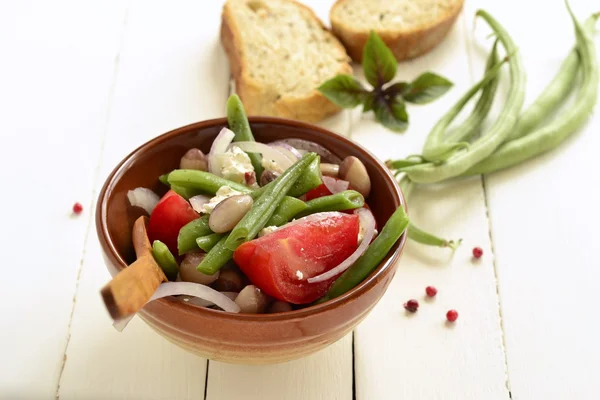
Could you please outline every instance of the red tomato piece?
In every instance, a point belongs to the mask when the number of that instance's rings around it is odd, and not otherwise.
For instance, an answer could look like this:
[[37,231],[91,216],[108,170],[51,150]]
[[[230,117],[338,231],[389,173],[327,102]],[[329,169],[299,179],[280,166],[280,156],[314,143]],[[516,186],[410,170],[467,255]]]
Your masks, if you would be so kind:
[[313,189],[306,193],[306,200],[309,201],[318,198],[326,196],[333,194],[332,193],[323,182],[321,185]]
[[180,229],[185,225],[193,220],[199,218],[199,215],[194,211],[189,202],[170,189],[161,199],[154,209],[150,217],[147,231],[151,243],[155,240],[159,240],[168,246],[169,250],[175,255],[178,255],[177,240]]
[[319,221],[302,222],[257,239],[242,244],[234,253],[233,259],[253,284],[274,298],[296,304],[310,303],[324,295],[335,278],[317,283],[308,283],[307,279],[321,274],[337,266],[352,254],[358,246],[359,218],[355,215],[344,214]]

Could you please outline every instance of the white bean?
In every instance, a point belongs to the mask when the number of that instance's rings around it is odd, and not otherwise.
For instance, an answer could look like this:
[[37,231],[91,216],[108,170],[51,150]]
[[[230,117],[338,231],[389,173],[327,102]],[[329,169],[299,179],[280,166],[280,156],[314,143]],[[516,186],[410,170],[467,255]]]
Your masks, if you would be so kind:
[[218,279],[220,272],[218,271],[212,275],[207,275],[201,272],[196,269],[204,257],[206,253],[193,252],[185,254],[184,260],[180,263],[179,275],[182,281],[193,282],[206,285],[209,285]]
[[340,178],[349,182],[352,189],[356,190],[366,198],[369,194],[371,190],[371,181],[365,166],[357,157],[352,156],[348,156],[342,162],[339,169],[339,176]]
[[209,226],[212,231],[216,233],[224,233],[233,229],[237,224],[252,207],[253,203],[252,197],[248,195],[235,195],[237,196],[232,196],[220,202],[211,213],[209,219]]

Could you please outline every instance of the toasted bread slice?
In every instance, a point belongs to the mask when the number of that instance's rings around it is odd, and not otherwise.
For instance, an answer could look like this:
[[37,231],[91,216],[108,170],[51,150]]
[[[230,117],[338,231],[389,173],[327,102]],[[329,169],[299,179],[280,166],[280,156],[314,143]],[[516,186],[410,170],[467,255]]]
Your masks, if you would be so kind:
[[310,9],[292,0],[228,0],[223,8],[221,30],[221,39],[229,58],[232,74],[236,84],[236,91],[242,100],[249,115],[274,116],[315,122],[339,111],[337,107],[316,90],[325,81],[341,73],[351,74],[352,70],[349,58],[344,48],[334,35],[324,27],[322,23]]
[[398,61],[413,58],[432,50],[445,37],[462,9],[464,0],[337,0],[330,12],[330,17],[333,31],[343,43],[353,60],[361,63],[363,49],[371,30],[375,31],[391,49]]

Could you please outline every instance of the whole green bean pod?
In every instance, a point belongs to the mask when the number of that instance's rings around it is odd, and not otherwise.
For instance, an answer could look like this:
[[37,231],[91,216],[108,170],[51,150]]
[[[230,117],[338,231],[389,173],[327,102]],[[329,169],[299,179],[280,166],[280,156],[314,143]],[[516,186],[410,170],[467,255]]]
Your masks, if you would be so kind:
[[256,237],[259,231],[264,227],[293,185],[306,170],[307,168],[317,157],[317,153],[307,153],[298,161],[284,172],[275,180],[270,185],[254,203],[251,209],[244,216],[231,232],[226,243],[226,247],[230,250],[234,250],[245,241],[251,240]]
[[[226,105],[227,113],[227,118],[230,129],[235,133],[234,141],[238,142],[245,141],[255,141],[249,123],[242,101],[237,94],[233,94],[229,98]],[[253,166],[257,178],[259,178],[263,171],[261,155],[256,153],[247,153]]]
[[233,251],[228,248],[226,244],[229,234],[225,234],[210,250],[202,260],[200,264],[198,265],[197,270],[207,275],[211,275],[214,274],[230,260],[233,255]]
[[331,195],[313,199],[307,202],[306,203],[307,208],[296,216],[297,219],[311,214],[322,212],[341,211],[355,209],[363,207],[365,203],[364,198],[359,192],[352,190],[348,190]]
[[428,160],[436,160],[436,154],[443,153],[448,146],[454,146],[455,143],[444,140],[444,135],[448,127],[464,107],[482,88],[489,84],[492,80],[496,78],[506,59],[497,63],[487,71],[483,78],[469,89],[445,115],[438,121],[429,134],[424,145],[422,157]]
[[306,203],[296,198],[287,196],[283,200],[269,220],[264,226],[280,226],[285,224],[291,220],[295,216],[305,210],[307,207]]
[[431,163],[413,166],[402,169],[409,177],[413,181],[417,183],[432,183],[458,176],[493,153],[504,141],[515,124],[523,104],[525,90],[525,74],[521,58],[512,39],[502,26],[489,14],[482,10],[478,10],[477,15],[482,17],[492,28],[510,56],[509,61],[511,83],[506,103],[500,115],[488,132],[474,142],[471,146],[469,151],[459,153],[454,155],[443,163],[439,165]]
[[196,238],[196,243],[199,248],[205,252],[209,252],[222,238],[225,234],[221,234],[213,233],[208,235],[202,236]]
[[198,250],[196,239],[199,237],[205,236],[213,233],[210,228],[208,223],[209,219],[209,215],[205,215],[188,223],[181,228],[178,235],[177,242],[179,256],[191,251]]
[[[514,128],[504,142],[508,142],[526,135],[534,129],[549,116],[553,114],[556,110],[568,97],[574,86],[580,64],[580,58],[577,44],[562,63],[560,69],[553,79],[531,105],[523,112]],[[595,14],[587,19],[584,26],[584,30],[589,34],[593,34],[596,20],[599,16]]]
[[582,77],[575,103],[566,111],[549,124],[534,131],[525,136],[506,143],[492,155],[480,163],[471,168],[462,175],[466,176],[489,173],[515,165],[555,148],[583,125],[592,111],[597,100],[599,79],[598,65],[593,39],[587,34],[568,7],[569,12],[574,22],[581,64]]
[[159,240],[155,240],[152,245],[152,253],[154,258],[157,263],[161,268],[165,274],[168,279],[172,281],[176,280],[179,271],[179,267],[173,255],[165,244]]
[[[481,90],[481,94],[472,112],[467,119],[450,133],[443,138],[444,142],[449,143],[456,143],[471,139],[478,132],[487,116],[492,106],[500,79],[499,74],[497,74],[488,81]],[[492,69],[498,62],[498,55],[497,48],[498,40],[496,40],[493,46],[485,66],[485,71],[484,75]]]
[[319,302],[330,300],[347,292],[358,285],[372,273],[377,267],[406,230],[409,224],[409,219],[403,207],[401,205],[392,215],[383,227],[380,233],[367,248],[363,255],[359,257],[355,263],[336,279],[325,296]]

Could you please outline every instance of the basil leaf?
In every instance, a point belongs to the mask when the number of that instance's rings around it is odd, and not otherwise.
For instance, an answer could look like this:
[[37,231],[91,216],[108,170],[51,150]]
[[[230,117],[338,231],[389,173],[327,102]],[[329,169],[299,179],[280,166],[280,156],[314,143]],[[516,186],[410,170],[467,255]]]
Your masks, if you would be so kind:
[[373,104],[373,108],[376,118],[376,120],[389,129],[395,132],[402,133],[407,129],[408,125],[408,113],[407,115],[405,104],[401,96],[394,96],[396,97],[389,98],[379,97]]
[[453,86],[452,82],[441,76],[430,72],[427,72],[421,75],[410,84],[410,88],[403,95],[404,99],[409,102],[417,104],[426,104],[436,99],[444,94]]
[[393,79],[397,71],[397,62],[392,52],[375,32],[371,31],[369,38],[364,48],[363,54],[362,65],[365,77],[370,84],[375,87],[380,87]]
[[374,102],[377,100],[377,95],[375,91],[368,93],[363,103],[363,113],[365,112],[372,111]]
[[367,97],[368,93],[361,83],[353,77],[349,75],[337,75],[337,76],[323,83],[318,89],[325,97],[340,107],[345,108],[352,108],[363,103]]
[[393,84],[392,84],[385,88],[384,93],[388,96],[393,97],[398,95],[402,95],[408,91],[409,91],[411,87],[409,83],[405,82],[398,82]]

